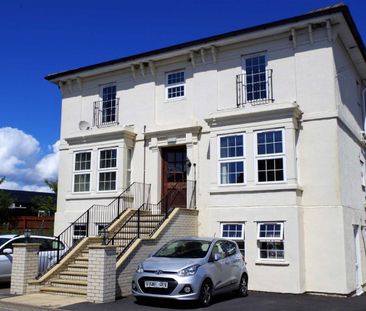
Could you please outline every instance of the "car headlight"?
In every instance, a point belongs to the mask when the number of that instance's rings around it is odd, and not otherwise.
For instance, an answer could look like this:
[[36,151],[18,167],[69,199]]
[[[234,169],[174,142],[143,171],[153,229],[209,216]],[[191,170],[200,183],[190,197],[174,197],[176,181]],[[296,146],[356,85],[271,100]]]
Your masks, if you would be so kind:
[[142,264],[139,264],[136,270],[136,273],[143,273],[144,271]]
[[201,265],[195,264],[197,265],[193,265],[179,271],[178,272],[177,274],[180,276],[190,276],[195,275],[197,271],[200,266]]

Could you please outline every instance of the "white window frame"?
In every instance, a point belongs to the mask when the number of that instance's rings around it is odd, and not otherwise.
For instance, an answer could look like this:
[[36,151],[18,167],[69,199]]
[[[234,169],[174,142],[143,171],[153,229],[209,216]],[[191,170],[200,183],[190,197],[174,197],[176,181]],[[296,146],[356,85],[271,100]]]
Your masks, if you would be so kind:
[[[284,229],[284,222],[280,222],[276,221],[272,222],[272,221],[264,222],[258,222],[257,225],[257,241],[258,255],[258,259],[261,261],[284,261],[286,252],[285,248]],[[283,258],[262,258],[261,255],[261,244],[262,242],[267,243],[279,243],[279,242],[283,243]],[[260,229],[261,225],[270,225],[268,224],[279,225],[281,226],[280,233],[280,237],[260,237]]]
[[[241,222],[221,222],[220,225],[220,236],[223,238],[235,241],[241,241],[244,243],[244,247],[245,248],[241,249],[238,244],[238,247],[241,253],[242,251],[244,256],[246,255],[246,250],[245,231],[245,223]],[[224,237],[223,232],[224,234],[224,226],[227,225],[239,225],[242,227],[241,236],[239,237]]]
[[[284,239],[284,223],[282,222],[258,222],[257,225],[257,240],[264,241],[283,241]],[[281,226],[280,233],[280,237],[274,237],[266,238],[260,237],[260,226],[263,225],[269,225],[271,224],[275,225],[279,225]]]
[[[186,96],[186,73],[185,69],[179,69],[177,70],[176,70],[168,72],[165,73],[165,100],[168,101],[172,101],[184,99]],[[168,84],[168,79],[169,75],[177,73],[180,73],[178,72],[183,72],[184,74],[184,82],[180,82],[176,83]],[[176,87],[181,87],[179,86],[183,86],[183,91],[184,95],[168,98],[169,89]]]
[[[99,115],[99,124],[103,125],[104,124],[112,124],[117,122],[118,118],[118,113],[117,104],[118,106],[117,97],[117,86],[115,82],[111,82],[111,83],[100,85],[100,94],[99,94],[101,105],[99,108],[101,113]],[[105,88],[109,88],[110,87],[116,87],[115,103],[116,107],[115,106],[116,111],[115,116],[115,120],[113,121],[107,122],[103,122],[104,101],[103,96],[103,92]]]
[[[217,185],[225,187],[229,186],[246,185],[247,180],[246,159],[246,137],[245,132],[241,132],[239,133],[234,133],[219,135],[217,137]],[[243,138],[243,156],[235,157],[229,157],[221,158],[221,152],[220,154],[221,145],[220,138],[225,137],[235,136],[239,136],[240,134]],[[221,183],[221,164],[224,163],[231,163],[234,162],[243,162],[243,172],[244,174],[242,183]]]
[[[75,223],[77,224],[73,224],[73,238],[81,238],[86,236],[87,234],[88,228],[87,223]],[[75,226],[85,226],[85,235],[75,235]]]
[[[234,240],[244,240],[245,238],[245,232],[244,234],[245,227],[245,223],[239,222],[221,222],[221,237],[224,238]],[[223,236],[224,228],[225,225],[240,225],[242,228],[242,232],[240,237],[225,237]]]
[[[96,227],[97,235],[100,236],[101,232],[101,231],[104,227],[106,229],[108,227],[109,223],[107,222],[105,223],[96,223]],[[103,228],[98,228],[101,226],[103,226]]]
[[[116,147],[109,147],[107,148],[99,149],[98,152],[98,167],[97,182],[97,186],[98,192],[116,192],[118,188],[118,153],[119,155],[118,148]],[[115,172],[116,176],[115,185],[115,189],[105,190],[100,190],[100,174],[103,173],[113,173],[111,172]],[[107,151],[109,150],[116,150],[116,165],[115,167],[101,168],[100,165],[101,158],[101,154],[103,151]]]
[[[73,157],[73,165],[72,184],[72,193],[79,194],[85,193],[89,193],[91,192],[92,176],[92,164],[93,166],[92,159],[92,150],[84,150],[80,151],[74,152]],[[77,170],[75,169],[76,159],[76,155],[83,153],[89,153],[90,155],[90,169],[86,170]],[[75,176],[78,175],[86,175],[88,174],[89,176],[89,190],[87,191],[75,191]]]
[[[287,181],[287,176],[286,171],[287,173],[286,162],[286,158],[285,129],[283,128],[275,128],[271,129],[259,130],[253,132],[254,134],[254,143],[255,157],[254,161],[255,161],[254,165],[255,169],[255,179],[257,184],[261,184],[286,183]],[[279,159],[281,158],[283,162],[283,180],[275,181],[259,181],[258,174],[258,160],[264,160]],[[274,132],[277,131],[281,131],[282,133],[282,153],[258,154],[258,148],[257,150],[258,145],[257,136],[259,133]]]
[[247,102],[252,104],[255,105],[255,103],[261,103],[267,100],[269,96],[269,91],[270,91],[267,84],[268,78],[268,62],[267,53],[264,51],[261,52],[259,52],[251,54],[243,55],[242,58],[242,71],[244,75],[247,75],[246,64],[246,59],[250,59],[255,57],[264,56],[265,60],[265,74],[266,88],[267,96],[264,98],[248,100],[248,90],[246,89],[243,91],[246,92],[245,97]]

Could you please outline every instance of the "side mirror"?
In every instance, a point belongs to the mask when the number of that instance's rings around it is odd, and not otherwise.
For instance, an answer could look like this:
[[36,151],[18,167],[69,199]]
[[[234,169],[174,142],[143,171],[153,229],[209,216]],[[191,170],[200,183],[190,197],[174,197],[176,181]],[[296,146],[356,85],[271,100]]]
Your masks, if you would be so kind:
[[3,248],[2,254],[7,255],[9,255],[13,253],[13,250],[9,248],[5,248],[4,250]]
[[216,253],[214,256],[214,261],[218,261],[222,259],[223,259],[223,255],[220,253]]

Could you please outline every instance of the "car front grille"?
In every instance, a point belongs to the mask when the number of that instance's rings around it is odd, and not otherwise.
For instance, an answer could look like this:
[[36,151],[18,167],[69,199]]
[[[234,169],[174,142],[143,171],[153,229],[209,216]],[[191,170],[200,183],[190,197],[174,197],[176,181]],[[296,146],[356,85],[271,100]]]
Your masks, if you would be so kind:
[[[152,294],[167,295],[171,294],[173,290],[177,287],[178,283],[173,279],[169,278],[151,277],[143,277],[138,280],[139,285],[141,289],[144,293]],[[167,282],[168,284],[168,288],[145,288],[145,281],[152,281]]]

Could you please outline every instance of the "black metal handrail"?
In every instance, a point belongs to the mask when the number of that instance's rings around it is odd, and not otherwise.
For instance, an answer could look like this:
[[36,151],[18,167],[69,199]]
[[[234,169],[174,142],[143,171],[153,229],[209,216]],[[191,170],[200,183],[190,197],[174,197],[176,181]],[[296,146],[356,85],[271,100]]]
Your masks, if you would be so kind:
[[94,104],[94,111],[93,126],[102,127],[114,125],[119,123],[119,98],[113,98],[115,99],[105,100],[95,101]]
[[169,203],[174,199],[178,191],[174,185],[157,204],[145,203],[140,206],[111,237],[107,242],[108,245],[115,245],[117,249],[117,258],[123,255],[129,247],[136,239],[140,238],[142,234],[149,237],[155,232],[169,215],[173,209]]
[[[175,184],[164,196],[157,204],[145,203],[138,208],[112,236],[108,239],[107,244],[116,246],[117,250],[117,258],[121,257],[128,249],[132,244],[135,241],[142,236],[151,237],[158,229],[161,225],[169,216],[175,207],[173,204],[177,196],[182,189],[179,184]],[[189,190],[187,200],[189,208],[195,208],[196,182],[197,181],[187,181],[187,187]]]
[[241,107],[248,103],[254,105],[268,103],[274,101],[273,96],[272,69],[267,69],[267,70],[260,72],[242,74],[236,75],[236,87],[237,103],[237,107]]
[[101,231],[106,229],[112,225],[127,209],[140,207],[144,202],[149,202],[150,194],[150,185],[134,182],[109,204],[107,205],[93,205],[80,216],[56,237],[57,241],[57,245],[47,254],[40,259],[45,262],[41,262],[40,276],[54,266],[81,241],[85,237],[100,235]]

